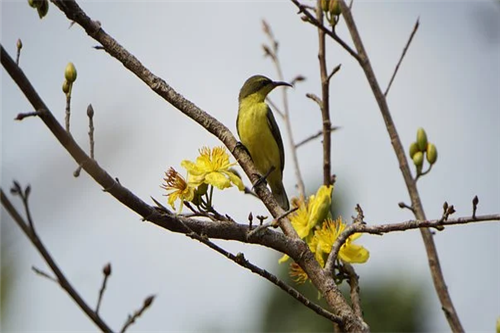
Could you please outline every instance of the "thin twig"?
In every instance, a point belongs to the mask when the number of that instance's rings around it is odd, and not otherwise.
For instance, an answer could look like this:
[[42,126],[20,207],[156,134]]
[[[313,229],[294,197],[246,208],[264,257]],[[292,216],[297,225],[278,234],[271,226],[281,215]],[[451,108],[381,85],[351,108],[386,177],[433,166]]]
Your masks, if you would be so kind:
[[477,205],[478,207],[479,200],[477,195],[473,198],[472,202],[473,206],[472,218],[475,219],[476,219]]
[[308,93],[307,92],[306,97],[312,100],[317,103],[320,109],[320,111],[322,111],[323,105],[321,98],[320,98],[316,95],[312,93]]
[[55,262],[36,233],[21,216],[4,193],[2,189],[0,189],[0,196],[2,205],[9,214],[37,249],[51,269],[54,274],[56,275],[58,283],[78,305],[95,324],[104,332],[112,332],[111,328],[89,307],[70,283]]
[[271,107],[273,111],[275,111],[283,120],[285,117],[285,115],[277,105],[268,97],[267,96],[266,101]]
[[120,332],[123,333],[147,310],[151,305],[155,297],[155,295],[151,295],[145,299],[142,306],[139,310],[135,311],[133,315],[128,317]]
[[87,110],[87,115],[89,119],[89,131],[88,133],[89,137],[90,153],[90,158],[94,160],[94,144],[95,146],[94,137],[94,126],[93,122],[94,110],[91,103],[88,107]]
[[65,117],[65,128],[69,135],[70,133],[70,115],[71,111],[70,107],[71,103],[71,97],[72,85],[70,82],[70,86],[69,91],[70,92],[66,93],[66,98]]
[[[331,185],[330,181],[331,179],[331,165],[332,161],[331,156],[331,133],[330,128],[332,127],[330,118],[329,89],[330,83],[329,76],[327,72],[326,55],[325,30],[321,29],[318,29],[319,50],[318,54],[321,82],[321,107],[323,134],[323,184],[327,186]],[[323,19],[324,19],[320,1],[317,1],[316,12],[316,18],[320,26],[323,26]]]
[[[492,214],[488,215],[476,216],[476,218],[470,217],[463,217],[452,219],[445,218],[430,220],[410,220],[403,222],[389,224],[375,225],[371,225],[364,221],[360,223],[354,223],[346,227],[342,233],[337,238],[334,243],[330,254],[325,265],[325,269],[328,274],[332,274],[333,272],[335,261],[337,259],[339,250],[348,238],[355,233],[364,233],[380,235],[392,232],[410,230],[412,229],[435,228],[439,230],[445,226],[460,225],[471,223],[491,221],[500,221],[500,214]],[[450,214],[455,211],[451,206],[446,209]]]
[[357,316],[363,317],[363,313],[361,305],[360,293],[359,282],[359,277],[356,273],[352,265],[348,263],[344,263],[343,268],[346,272],[349,278],[350,294],[351,301],[353,309]]
[[[297,152],[294,146],[294,140],[290,117],[287,90],[282,88],[282,94],[283,112],[280,113],[284,121],[287,132],[288,143],[291,150],[292,159],[297,183],[297,189],[300,196],[305,197],[305,186],[301,172]],[[279,81],[284,80],[281,64],[278,55],[278,42],[275,38],[269,25],[264,19],[263,22],[263,30],[268,37],[271,43],[271,49],[267,48],[268,51],[277,71]]]
[[333,76],[341,69],[341,64],[338,65],[333,69],[329,75],[328,74],[327,80],[330,81]]
[[312,24],[336,41],[352,56],[359,62],[361,60],[358,54],[349,46],[338,36],[337,36],[335,32],[331,31],[325,27],[322,23],[309,12],[307,7],[296,0],[290,0],[299,8],[299,13],[303,13],[306,17],[308,22]]
[[272,227],[276,227],[279,225],[279,221],[287,216],[292,213],[298,210],[299,207],[294,207],[283,214],[277,218],[269,222],[260,225],[248,233],[248,238],[250,238],[262,230],[265,229]]
[[21,53],[21,50],[23,46],[21,39],[18,39],[16,45],[17,50],[16,59],[16,65],[19,66],[19,62]]
[[[300,143],[295,144],[295,148],[298,148],[303,145],[323,135],[323,130],[320,131],[317,132],[317,133],[310,136],[306,138],[299,142]],[[331,133],[332,132],[340,128],[339,126],[332,126],[330,129]]]
[[407,42],[404,48],[401,56],[396,66],[388,85],[385,91],[384,96],[387,97],[389,91],[396,75],[410,45],[418,29],[419,25],[419,18],[417,18],[417,20],[412,31],[408,41]]
[[59,285],[59,281],[55,278],[51,276],[47,273],[41,270],[34,266],[31,267],[34,272],[39,275],[46,278],[51,281]]
[[102,300],[106,287],[107,281],[109,277],[111,274],[111,264],[109,263],[105,265],[103,269],[103,282],[101,288],[99,292],[98,299],[95,312],[97,315],[99,312],[99,311]]

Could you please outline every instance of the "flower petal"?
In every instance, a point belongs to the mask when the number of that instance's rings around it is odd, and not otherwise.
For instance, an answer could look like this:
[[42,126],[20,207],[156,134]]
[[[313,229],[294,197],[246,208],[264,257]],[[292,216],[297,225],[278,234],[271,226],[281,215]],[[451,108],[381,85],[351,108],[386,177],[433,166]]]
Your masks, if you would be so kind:
[[207,174],[205,178],[205,182],[218,188],[222,190],[222,189],[230,187],[231,185],[230,181],[222,174],[219,172],[212,172],[208,174]]

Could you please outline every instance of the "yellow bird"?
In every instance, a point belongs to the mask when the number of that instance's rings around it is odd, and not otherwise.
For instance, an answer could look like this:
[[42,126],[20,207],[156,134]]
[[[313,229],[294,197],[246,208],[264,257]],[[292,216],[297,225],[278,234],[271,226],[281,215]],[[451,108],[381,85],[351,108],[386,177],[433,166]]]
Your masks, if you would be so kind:
[[276,86],[293,86],[285,82],[275,82],[264,76],[256,75],[247,79],[240,91],[239,96],[239,107],[237,121],[237,129],[241,142],[247,149],[258,171],[264,176],[268,183],[274,196],[281,207],[285,210],[289,209],[289,201],[282,182],[284,165],[285,159],[282,138],[277,124],[270,108],[265,102],[266,97]]

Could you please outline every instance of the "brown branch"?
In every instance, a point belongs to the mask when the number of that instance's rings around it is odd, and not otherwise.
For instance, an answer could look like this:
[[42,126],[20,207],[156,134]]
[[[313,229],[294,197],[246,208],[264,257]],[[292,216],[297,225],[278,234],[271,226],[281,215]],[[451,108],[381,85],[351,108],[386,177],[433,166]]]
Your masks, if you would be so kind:
[[98,314],[104,293],[106,288],[107,282],[108,279],[111,274],[111,264],[109,263],[105,265],[103,269],[103,282],[100,291],[99,290],[98,301],[96,307],[95,313]]
[[[321,29],[318,29],[319,50],[318,57],[320,70],[321,86],[321,107],[320,107],[322,116],[323,136],[323,184],[328,186],[331,185],[331,133],[330,128],[332,127],[330,117],[329,94],[329,86],[330,82],[328,72],[327,74],[326,56],[325,31]],[[321,6],[320,0],[318,0],[316,8],[316,17],[320,25],[323,26],[323,12]]]
[[92,310],[73,287],[63,273],[45,247],[35,231],[21,216],[0,187],[0,196],[2,205],[16,223],[36,248],[57,278],[57,282],[68,294],[94,323],[104,332],[112,332],[112,330],[97,313]]
[[303,13],[307,20],[305,20],[318,28],[318,29],[322,31],[336,41],[352,56],[357,60],[360,61],[358,54],[348,45],[339,37],[337,35],[334,31],[331,31],[324,26],[316,17],[309,12],[308,7],[302,4],[296,0],[290,0],[299,8],[299,13]]
[[94,149],[95,145],[94,138],[94,129],[95,131],[93,120],[94,114],[94,110],[91,103],[88,107],[87,110],[87,115],[89,119],[89,130],[88,134],[89,136],[90,156],[91,159],[94,159]]
[[[291,148],[291,152],[297,184],[297,189],[300,196],[305,197],[305,186],[301,172],[297,152],[294,145],[294,141],[293,132],[291,124],[287,93],[287,89],[281,89],[282,95],[283,111],[281,114],[283,118],[286,128],[289,147]],[[267,47],[267,49],[277,71],[279,81],[284,81],[284,78],[278,54],[278,42],[275,38],[267,22],[263,20],[264,33],[267,35],[271,43],[271,48]]]
[[341,64],[338,65],[333,69],[329,75],[328,74],[327,80],[330,81],[333,76],[341,69]]
[[361,306],[360,292],[359,283],[359,277],[356,273],[353,267],[348,263],[344,263],[343,268],[346,272],[349,278],[350,294],[351,301],[353,310],[359,317],[363,317],[363,312]]
[[[416,184],[416,182],[412,177],[403,146],[397,132],[396,127],[389,110],[386,99],[377,80],[353,18],[350,10],[343,0],[338,0],[341,7],[342,13],[350,34],[359,56],[357,59],[364,72],[378,105],[383,118],[405,182],[410,196],[415,215],[418,220],[426,220],[426,218]],[[436,291],[448,322],[453,332],[464,332],[448,291],[440,265],[436,247],[430,230],[422,228],[420,229],[426,250],[430,269]]]
[[419,19],[417,19],[408,41],[406,45],[403,50],[402,54],[396,66],[388,85],[385,91],[384,96],[387,97],[389,91],[396,75],[410,45],[418,29],[419,25]]
[[23,45],[21,39],[18,39],[16,45],[17,52],[16,57],[16,65],[20,66],[19,65],[19,63],[21,52],[22,47]]
[[325,265],[325,272],[332,274],[333,272],[336,259],[337,261],[338,253],[348,237],[356,233],[366,233],[380,235],[391,232],[404,231],[414,229],[424,229],[428,231],[428,228],[435,228],[441,231],[445,226],[460,225],[471,223],[491,221],[500,221],[500,214],[491,214],[489,215],[485,215],[473,217],[463,217],[452,219],[447,219],[443,218],[431,220],[413,220],[397,223],[377,225],[371,225],[366,222],[354,223],[346,227],[342,233],[338,237],[333,244],[331,253],[330,254]]
[[[298,148],[303,145],[323,135],[323,130],[322,130],[306,138],[299,142],[300,143],[295,144],[295,148]],[[332,126],[330,129],[331,133],[332,132],[340,128],[339,126]]]
[[151,305],[155,297],[155,295],[151,295],[145,299],[142,306],[139,310],[135,311],[133,315],[128,317],[120,332],[123,333],[147,310]]

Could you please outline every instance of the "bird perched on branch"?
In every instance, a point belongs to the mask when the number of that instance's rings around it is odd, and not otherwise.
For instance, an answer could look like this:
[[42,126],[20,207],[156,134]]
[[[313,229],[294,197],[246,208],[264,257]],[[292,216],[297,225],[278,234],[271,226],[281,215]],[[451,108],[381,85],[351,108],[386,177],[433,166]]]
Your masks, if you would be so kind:
[[265,102],[266,96],[275,88],[279,86],[293,86],[285,82],[279,82],[273,81],[266,77],[261,75],[255,75],[246,80],[239,93],[239,107],[237,121],[237,130],[242,144],[246,147],[258,171],[263,175],[263,179],[267,180],[273,194],[280,206],[285,210],[289,209],[289,201],[282,181],[285,157],[282,139],[277,123],[270,108]]

